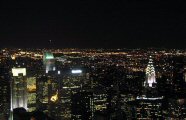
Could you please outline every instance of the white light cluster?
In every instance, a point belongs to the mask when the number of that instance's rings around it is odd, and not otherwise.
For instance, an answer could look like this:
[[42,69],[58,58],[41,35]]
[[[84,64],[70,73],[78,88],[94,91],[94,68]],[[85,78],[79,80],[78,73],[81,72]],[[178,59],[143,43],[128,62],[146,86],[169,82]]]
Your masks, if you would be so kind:
[[82,70],[72,70],[71,73],[74,74],[78,74],[82,73]]
[[19,76],[19,74],[23,74],[23,76],[26,76],[26,68],[12,68],[12,72],[13,76]]
[[139,97],[139,95],[136,99],[151,100],[159,100],[164,98],[162,97],[151,98],[145,97]]

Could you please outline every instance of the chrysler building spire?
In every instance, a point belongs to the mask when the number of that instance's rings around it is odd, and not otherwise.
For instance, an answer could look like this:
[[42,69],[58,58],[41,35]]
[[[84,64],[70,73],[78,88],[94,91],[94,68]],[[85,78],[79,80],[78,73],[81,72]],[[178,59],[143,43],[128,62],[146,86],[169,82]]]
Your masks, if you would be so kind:
[[154,83],[156,83],[155,70],[154,66],[153,65],[153,61],[151,56],[150,56],[148,64],[146,70],[146,77],[145,86],[148,87],[146,86],[150,87],[154,87],[151,85]]

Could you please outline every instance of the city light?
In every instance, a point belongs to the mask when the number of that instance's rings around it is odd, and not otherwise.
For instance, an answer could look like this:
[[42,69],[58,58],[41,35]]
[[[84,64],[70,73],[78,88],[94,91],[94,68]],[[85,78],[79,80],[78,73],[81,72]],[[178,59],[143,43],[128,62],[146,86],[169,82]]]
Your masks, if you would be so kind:
[[26,68],[12,68],[13,77],[14,76],[19,76],[19,74],[23,74],[23,76],[26,76]]
[[[142,50],[121,50],[122,52],[115,50],[105,50],[87,49],[83,50],[75,49],[62,49],[52,50],[48,49],[35,51],[35,49],[28,51],[23,49],[21,50],[11,50],[2,56],[0,62],[2,65],[0,69],[1,74],[0,75],[1,80],[0,89],[0,96],[2,100],[1,107],[6,110],[2,113],[11,116],[13,109],[21,107],[25,108],[27,112],[31,113],[41,108],[43,112],[52,115],[56,120],[65,119],[82,119],[91,120],[95,117],[100,117],[96,114],[105,113],[110,110],[121,110],[118,115],[117,111],[113,111],[114,114],[100,116],[106,119],[109,115],[109,119],[115,119],[125,115],[128,117],[120,119],[174,119],[185,118],[186,112],[186,98],[178,96],[184,96],[186,92],[185,86],[186,84],[186,59],[185,61],[186,52],[184,51],[178,55],[176,50],[172,50],[151,52]],[[66,60],[60,60],[64,55]],[[17,59],[10,59],[13,55]],[[167,108],[163,108],[165,103],[166,103]],[[11,92],[11,98],[7,95]],[[36,54],[42,57],[33,56]],[[177,82],[178,79],[181,82]],[[10,68],[12,68],[10,73]]]
[[56,94],[52,96],[50,100],[53,102],[56,102],[58,99],[58,90]]
[[72,70],[71,73],[74,74],[78,74],[82,73],[82,70]]
[[141,100],[139,99],[143,100],[141,99],[146,100],[156,100],[163,99],[163,97],[156,97],[152,98],[148,97],[150,98],[146,97],[141,97],[137,96],[139,97],[135,98]]
[[54,57],[52,56],[46,56],[46,59],[54,59]]
[[108,1],[98,0],[70,1],[66,0],[62,1],[45,1],[39,2],[22,0],[24,1],[13,0],[16,2],[1,2],[0,27],[0,112],[0,120],[186,120],[186,17],[186,2],[178,1],[148,0],[148,2],[144,0],[122,1],[112,0]]

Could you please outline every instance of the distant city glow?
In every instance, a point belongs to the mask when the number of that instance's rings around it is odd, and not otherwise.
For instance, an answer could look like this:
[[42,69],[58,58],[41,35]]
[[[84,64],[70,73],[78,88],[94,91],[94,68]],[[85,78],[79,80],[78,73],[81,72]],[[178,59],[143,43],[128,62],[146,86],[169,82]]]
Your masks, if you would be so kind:
[[13,76],[19,76],[19,74],[23,74],[23,76],[26,76],[26,68],[12,68],[12,72]]
[[75,74],[79,74],[82,73],[82,70],[72,70],[71,73]]

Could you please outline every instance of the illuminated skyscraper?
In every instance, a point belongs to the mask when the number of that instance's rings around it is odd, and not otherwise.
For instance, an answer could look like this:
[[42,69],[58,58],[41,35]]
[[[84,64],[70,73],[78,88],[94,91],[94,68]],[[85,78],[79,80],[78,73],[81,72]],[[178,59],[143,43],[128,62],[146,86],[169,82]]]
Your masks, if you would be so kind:
[[36,90],[37,108],[48,113],[48,115],[54,118],[59,119],[71,119],[72,115],[72,96],[77,93],[80,92],[81,92],[83,85],[88,84],[87,82],[88,78],[86,73],[82,72],[84,71],[79,69],[68,70],[70,69],[66,70],[60,70],[48,71],[48,73],[45,73],[45,75],[38,77],[36,81]]
[[164,97],[162,96],[158,96],[156,88],[154,85],[155,83],[156,85],[155,69],[153,65],[153,61],[151,57],[151,55],[149,61],[149,62],[146,69],[146,78],[144,86],[144,94],[142,96],[138,96],[136,99],[135,104],[136,102],[136,118],[139,119],[146,119],[144,120],[153,119],[163,119],[162,108],[162,102]]
[[27,108],[28,106],[28,111],[31,112],[35,110],[36,110],[36,77],[28,77],[27,80],[27,95],[28,101],[27,104],[28,102]]
[[36,100],[37,108],[43,111],[48,110],[48,106],[47,108],[49,100],[48,89],[48,84],[49,82],[47,77],[45,76],[38,76],[36,82]]
[[145,84],[144,82],[145,87],[153,87],[153,84],[156,83],[155,70],[154,66],[153,65],[153,61],[151,57],[150,55],[150,57],[149,62],[146,69],[146,77]]
[[26,68],[13,68],[12,71],[13,76],[12,85],[11,84],[12,88],[12,106],[11,104],[12,109],[22,107],[26,109],[27,109],[27,88],[26,73]]
[[59,103],[61,107],[61,113],[60,113],[62,118],[65,119],[72,119],[72,101],[73,103],[72,98],[73,95],[78,93],[82,91],[84,86],[88,84],[89,80],[89,77],[88,77],[86,72],[83,70],[78,69],[74,69],[70,71],[66,71],[65,75],[63,72],[62,86],[60,87],[62,87],[59,94],[60,98],[59,96]]
[[55,69],[55,60],[53,54],[50,52],[44,52],[43,56],[43,60],[44,68],[46,71],[47,74],[49,71],[55,71],[56,67]]

